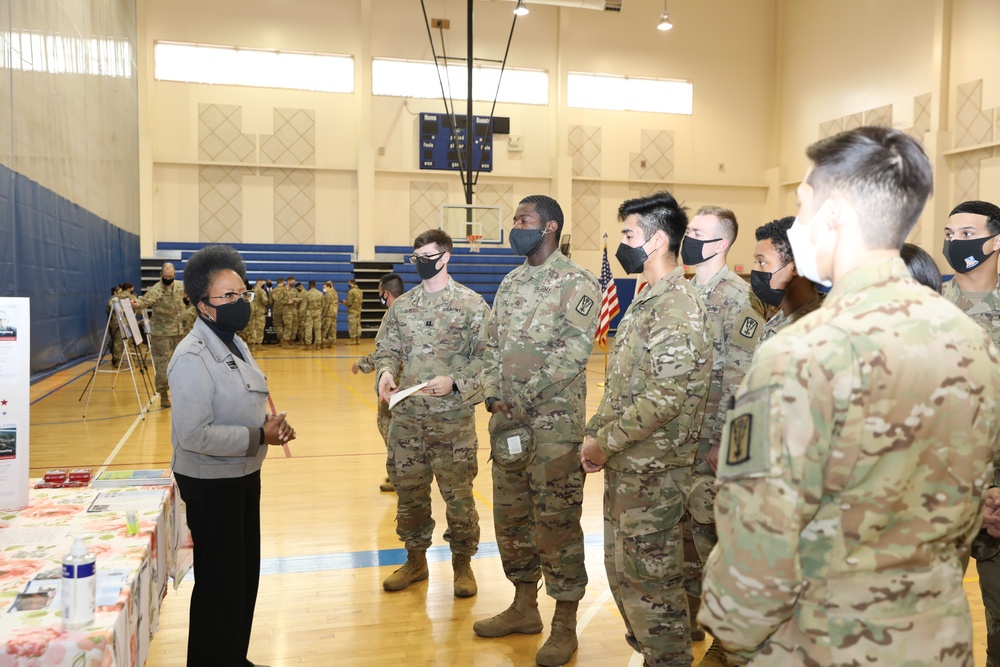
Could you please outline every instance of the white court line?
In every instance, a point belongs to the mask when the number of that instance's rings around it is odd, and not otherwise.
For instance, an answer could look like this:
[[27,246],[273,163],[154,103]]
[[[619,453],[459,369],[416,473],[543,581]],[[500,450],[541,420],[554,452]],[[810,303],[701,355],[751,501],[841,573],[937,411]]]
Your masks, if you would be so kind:
[[108,467],[112,462],[134,430],[144,417],[144,413],[140,413],[136,418],[117,444],[116,446],[106,459],[102,465],[96,472],[93,477],[96,478],[106,471]]

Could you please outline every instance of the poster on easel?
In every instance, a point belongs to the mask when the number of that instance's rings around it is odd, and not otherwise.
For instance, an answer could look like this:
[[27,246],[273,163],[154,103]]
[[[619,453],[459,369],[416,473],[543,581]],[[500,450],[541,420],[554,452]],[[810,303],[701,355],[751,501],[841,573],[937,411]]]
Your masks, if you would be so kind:
[[30,322],[29,299],[0,297],[0,509],[9,510],[24,508],[28,505],[30,378]]
[[130,301],[121,298],[118,302],[124,315],[133,339],[137,345],[141,344],[143,339],[136,317],[135,313]]

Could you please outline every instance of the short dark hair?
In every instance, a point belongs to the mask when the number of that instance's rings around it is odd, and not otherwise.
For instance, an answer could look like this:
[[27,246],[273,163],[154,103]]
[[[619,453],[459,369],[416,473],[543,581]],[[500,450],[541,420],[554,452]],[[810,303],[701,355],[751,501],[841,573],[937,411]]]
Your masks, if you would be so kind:
[[916,222],[933,188],[933,174],[930,161],[919,142],[901,131],[889,128],[866,126],[847,131],[812,144],[806,152],[814,166],[806,181],[814,189],[818,201],[825,199],[834,191],[842,192],[850,201],[858,216],[866,246],[870,249],[899,249]]
[[380,279],[379,284],[383,290],[388,292],[395,297],[401,296],[405,292],[405,287],[402,279],[400,275],[394,272],[383,275]]
[[717,206],[701,206],[694,215],[713,215],[718,219],[720,228],[724,239],[730,242],[730,244],[734,243],[738,236],[739,225],[735,214],[732,210]]
[[295,280],[294,276],[290,275],[287,279],[289,281]]
[[316,287],[316,281],[314,280],[310,280],[309,283],[309,288],[311,289]]
[[545,195],[531,195],[521,199],[520,204],[535,204],[535,209],[543,223],[554,221],[557,223],[556,235],[557,247],[561,238],[564,221],[564,216],[561,207],[555,199]]
[[210,245],[197,250],[187,261],[184,267],[184,282],[185,291],[193,303],[201,302],[207,294],[210,283],[218,272],[225,270],[231,270],[237,273],[246,286],[247,278],[245,263],[238,251],[227,245]]
[[795,216],[789,216],[779,219],[773,220],[757,228],[755,232],[756,241],[770,240],[774,248],[778,254],[782,262],[787,263],[793,261],[793,256],[788,238],[788,230],[795,223]]
[[686,211],[668,191],[661,191],[646,197],[631,199],[622,203],[618,211],[619,220],[623,222],[632,214],[638,215],[638,226],[644,232],[647,242],[656,231],[661,230],[665,232],[668,238],[668,253],[676,258],[684,235],[687,229],[688,219]]
[[1000,233],[1000,207],[992,203],[978,200],[971,200],[960,203],[949,213],[949,217],[962,213],[966,213],[985,216],[987,219],[986,225],[988,233],[992,235]]
[[441,229],[430,229],[418,235],[414,241],[414,250],[431,243],[437,244],[438,248],[446,252],[451,252],[453,249],[453,241],[451,236]]
[[908,271],[915,280],[939,293],[942,291],[942,276],[931,255],[917,245],[905,242],[901,247],[900,254],[907,267]]

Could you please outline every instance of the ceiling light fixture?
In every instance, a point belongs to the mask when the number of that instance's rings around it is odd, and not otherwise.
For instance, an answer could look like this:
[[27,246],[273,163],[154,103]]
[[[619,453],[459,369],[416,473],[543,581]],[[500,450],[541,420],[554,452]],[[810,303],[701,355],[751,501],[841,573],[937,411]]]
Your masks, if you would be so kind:
[[525,5],[523,0],[518,0],[515,8],[513,11],[514,14],[518,16],[524,16],[529,14],[529,8]]
[[667,31],[672,29],[673,25],[669,19],[669,15],[667,11],[667,2],[668,1],[664,0],[664,9],[660,17],[660,20],[657,26],[657,30],[662,31]]

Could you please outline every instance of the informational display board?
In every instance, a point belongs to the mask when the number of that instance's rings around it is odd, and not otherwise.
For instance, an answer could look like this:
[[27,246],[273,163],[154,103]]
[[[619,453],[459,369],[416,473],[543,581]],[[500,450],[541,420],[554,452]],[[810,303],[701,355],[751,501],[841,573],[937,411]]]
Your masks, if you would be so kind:
[[143,341],[143,337],[136,318],[135,313],[130,301],[126,299],[115,299],[114,302],[116,308],[120,309],[122,314],[128,326],[127,332],[137,345]]
[[28,505],[30,402],[29,398],[30,378],[30,319],[29,298],[0,297],[0,509],[9,510],[24,508]]
[[[467,167],[464,163],[466,159],[466,139],[465,116],[456,117],[457,128],[452,129],[449,116],[443,114],[419,113],[419,146],[418,150],[420,169],[427,170],[444,170],[457,171]],[[492,154],[493,132],[490,116],[473,115],[473,158],[472,171],[492,172]]]

